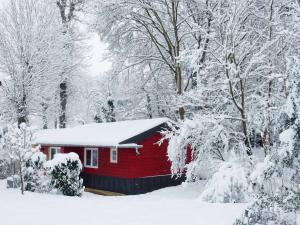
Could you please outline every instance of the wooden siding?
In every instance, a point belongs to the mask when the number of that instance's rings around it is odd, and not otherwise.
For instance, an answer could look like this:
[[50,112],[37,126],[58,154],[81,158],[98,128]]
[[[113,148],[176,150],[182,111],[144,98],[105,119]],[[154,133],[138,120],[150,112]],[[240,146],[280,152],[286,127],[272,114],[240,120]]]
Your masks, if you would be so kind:
[[[164,175],[170,175],[170,170],[171,164],[168,160],[167,155],[167,142],[165,142],[160,146],[156,144],[162,136],[158,133],[154,133],[154,134],[136,144],[144,146],[138,150],[138,154],[135,149],[118,149],[118,163],[110,163],[110,148],[98,148],[98,168],[88,168],[84,167],[83,173],[96,175],[103,176],[109,176],[123,178],[135,178],[150,177]],[[74,152],[78,154],[83,164],[84,160],[84,147],[61,147],[61,152],[64,153]],[[48,156],[49,147],[43,146],[41,150],[44,153]]]

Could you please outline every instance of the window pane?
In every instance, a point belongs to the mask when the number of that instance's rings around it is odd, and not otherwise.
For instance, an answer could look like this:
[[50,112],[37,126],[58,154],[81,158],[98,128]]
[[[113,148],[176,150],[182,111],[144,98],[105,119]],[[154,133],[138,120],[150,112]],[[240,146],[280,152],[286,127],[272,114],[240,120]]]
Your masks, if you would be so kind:
[[117,155],[115,148],[112,152],[112,160],[115,161],[116,161]]
[[112,163],[116,163],[117,161],[117,156],[118,152],[117,154],[117,148],[113,147],[110,149],[110,160]]
[[57,152],[56,148],[51,148],[50,151],[50,158],[51,160],[55,157],[54,156]]
[[95,150],[93,152],[93,159],[92,157],[93,166],[98,166],[98,152],[99,151]]
[[91,150],[86,150],[86,160],[85,164],[88,166],[91,166]]

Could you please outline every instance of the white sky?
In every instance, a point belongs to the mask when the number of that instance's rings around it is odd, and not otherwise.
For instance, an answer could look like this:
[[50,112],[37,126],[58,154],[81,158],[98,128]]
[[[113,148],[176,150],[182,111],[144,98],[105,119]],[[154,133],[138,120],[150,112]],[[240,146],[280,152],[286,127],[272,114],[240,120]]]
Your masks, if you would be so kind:
[[86,71],[87,75],[95,77],[100,75],[111,68],[111,64],[109,60],[105,59],[105,55],[107,52],[106,45],[102,42],[100,40],[99,36],[95,33],[89,33],[88,36],[90,37],[86,42],[88,45],[88,50],[85,57],[87,57],[86,60],[88,65],[87,66]]

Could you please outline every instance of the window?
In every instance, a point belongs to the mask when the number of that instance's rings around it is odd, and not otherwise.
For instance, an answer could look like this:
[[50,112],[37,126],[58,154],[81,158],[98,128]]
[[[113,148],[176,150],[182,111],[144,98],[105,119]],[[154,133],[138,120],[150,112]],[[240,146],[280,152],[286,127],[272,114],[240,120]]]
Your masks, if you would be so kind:
[[55,154],[60,153],[60,147],[50,147],[49,154],[49,160],[52,160],[53,159]]
[[98,149],[96,148],[85,148],[85,152],[84,163],[85,167],[96,168],[98,168]]
[[117,163],[118,161],[118,152],[116,147],[111,147],[110,150],[110,162],[113,163]]

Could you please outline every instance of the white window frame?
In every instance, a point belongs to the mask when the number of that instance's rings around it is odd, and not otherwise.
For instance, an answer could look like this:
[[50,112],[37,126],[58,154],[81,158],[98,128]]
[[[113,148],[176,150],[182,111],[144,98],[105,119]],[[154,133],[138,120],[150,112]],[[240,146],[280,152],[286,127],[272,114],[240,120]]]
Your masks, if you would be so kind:
[[[111,147],[110,150],[110,163],[118,163],[118,148],[116,147]],[[116,153],[116,159],[113,159],[113,151],[117,152]]]
[[[61,147],[49,147],[48,154],[49,161],[50,159],[51,161],[54,157],[54,155],[60,153],[61,153]],[[51,158],[52,153],[51,155],[52,150],[55,150],[55,154],[54,153],[53,158]]]
[[[99,164],[99,149],[97,148],[85,148],[84,151],[84,167],[89,168],[98,168]],[[88,150],[91,151],[91,164],[93,163],[93,151],[97,151],[97,164],[96,166],[90,165],[87,165],[86,163],[87,159],[86,161],[87,157],[87,152]]]

